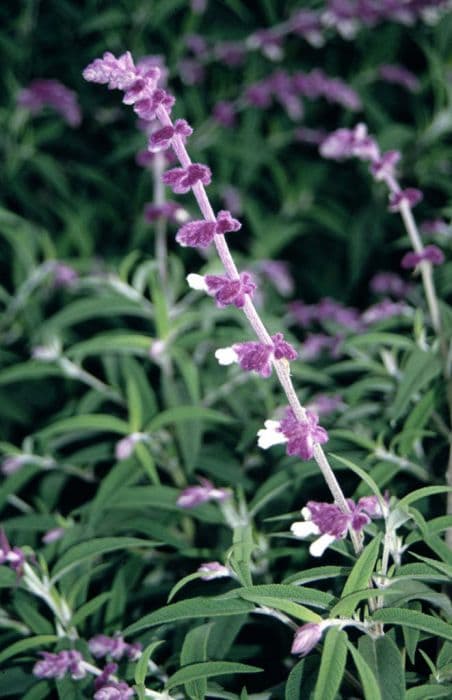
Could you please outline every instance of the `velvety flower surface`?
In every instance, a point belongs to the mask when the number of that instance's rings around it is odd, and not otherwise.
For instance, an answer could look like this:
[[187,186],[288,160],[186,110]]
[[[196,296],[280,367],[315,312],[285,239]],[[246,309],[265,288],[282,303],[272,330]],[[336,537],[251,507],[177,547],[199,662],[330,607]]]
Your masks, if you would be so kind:
[[67,673],[74,679],[79,679],[85,677],[86,671],[83,665],[83,660],[82,656],[78,651],[72,650],[65,650],[57,653],[43,652],[39,652],[43,658],[34,665],[32,673],[39,678],[55,678],[62,679]]
[[421,201],[423,197],[423,195],[421,191],[415,188],[407,188],[391,194],[390,193],[389,202],[389,211],[394,212],[400,211],[401,203],[406,203],[409,207],[413,207]]
[[192,163],[185,168],[182,167],[174,168],[165,172],[162,177],[163,182],[171,187],[174,193],[179,194],[184,194],[197,184],[200,183],[206,186],[210,184],[211,180],[211,172],[207,165],[197,163]]
[[400,301],[396,302],[388,298],[386,298],[368,308],[362,315],[363,321],[367,324],[371,324],[397,316],[407,316],[412,312],[409,306],[403,302]]
[[360,499],[356,505],[351,499],[347,499],[349,512],[345,513],[335,504],[309,501],[301,512],[305,520],[291,524],[291,532],[298,538],[303,539],[311,535],[319,536],[310,546],[309,550],[312,556],[318,557],[322,556],[327,547],[336,540],[344,538],[350,528],[359,533],[370,522],[371,518],[383,518],[383,511],[376,496],[370,496]]
[[156,152],[167,149],[172,145],[173,137],[178,136],[185,142],[187,137],[193,133],[193,129],[189,125],[184,119],[177,119],[173,125],[165,126],[157,130],[150,136],[148,146],[149,151]]
[[108,655],[113,659],[117,661],[126,656],[133,661],[137,660],[141,655],[142,645],[139,643],[127,643],[122,636],[118,634],[112,637],[103,634],[99,634],[89,640],[88,646],[93,656],[97,658],[101,658]]
[[176,234],[176,239],[179,244],[184,247],[195,247],[206,248],[212,243],[215,235],[224,235],[225,233],[238,231],[241,227],[241,223],[237,219],[233,218],[229,211],[225,210],[220,210],[215,221],[197,220],[186,223]]
[[304,460],[308,460],[312,458],[314,454],[314,449],[316,444],[325,444],[328,440],[328,434],[326,430],[318,424],[318,416],[311,411],[306,411],[306,421],[299,421],[295,416],[292,409],[288,407],[285,412],[284,418],[280,421],[269,420],[265,422],[265,428],[258,431],[258,446],[264,449],[266,449],[276,444],[286,444],[286,452],[288,456],[297,456]]
[[251,275],[247,272],[241,272],[239,279],[231,280],[225,275],[206,275],[204,279],[207,287],[207,292],[214,297],[219,308],[224,308],[229,305],[233,304],[238,308],[244,307],[246,295],[252,296],[256,288],[256,284],[253,281]]
[[408,252],[402,259],[401,264],[402,268],[406,269],[415,268],[421,263],[426,261],[431,263],[433,265],[441,265],[445,259],[444,253],[435,245],[428,245],[420,252]]
[[248,341],[241,343],[237,343],[230,347],[218,349],[214,354],[220,364],[225,365],[238,363],[243,370],[257,372],[263,377],[270,376],[272,368],[272,359],[279,360],[284,359],[288,361],[296,359],[297,353],[291,344],[285,341],[282,333],[277,333],[271,337],[272,344],[267,344],[256,341]]

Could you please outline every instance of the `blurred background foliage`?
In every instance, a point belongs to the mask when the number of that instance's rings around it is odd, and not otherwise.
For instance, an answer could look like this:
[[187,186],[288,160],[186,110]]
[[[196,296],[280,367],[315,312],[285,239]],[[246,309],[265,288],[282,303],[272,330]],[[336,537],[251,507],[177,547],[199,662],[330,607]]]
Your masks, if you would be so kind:
[[[322,161],[317,146],[296,139],[297,127],[327,131],[365,121],[383,148],[402,150],[401,182],[424,190],[420,218],[450,217],[452,129],[452,16],[448,12],[436,25],[383,23],[376,30],[363,28],[350,42],[332,32],[324,46],[316,48],[298,37],[288,36],[280,63],[250,49],[242,65],[233,68],[218,60],[206,63],[204,79],[194,85],[181,78],[180,62],[187,55],[186,36],[200,34],[211,42],[237,41],[286,19],[294,10],[320,7],[318,2],[211,0],[204,14],[195,14],[184,0],[124,0],[112,3],[93,0],[27,0],[0,4],[1,95],[0,116],[0,302],[4,313],[0,325],[0,448],[4,456],[29,455],[23,468],[5,476],[0,489],[1,520],[13,542],[42,550],[47,564],[53,564],[78,542],[109,535],[144,537],[164,543],[145,556],[130,550],[95,566],[71,571],[60,585],[76,609],[101,591],[111,591],[111,600],[83,623],[85,638],[101,630],[114,631],[162,604],[173,584],[207,558],[221,558],[231,538],[214,506],[202,506],[191,521],[175,504],[177,493],[200,473],[222,485],[233,486],[255,511],[260,528],[276,536],[282,524],[264,519],[297,510],[308,498],[329,499],[315,466],[257,450],[255,432],[282,402],[275,383],[220,369],[212,357],[214,348],[244,339],[242,323],[236,310],[217,311],[211,301],[187,292],[184,275],[212,262],[175,245],[170,224],[170,285],[161,285],[154,258],[156,226],[144,221],[143,208],[153,197],[152,173],[136,164],[136,153],[145,146],[145,135],[137,129],[132,111],[120,105],[119,97],[82,81],[82,68],[104,52],[162,55],[169,69],[169,86],[177,98],[174,116],[187,118],[196,130],[189,144],[193,160],[208,163],[214,173],[210,192],[215,209],[224,206],[224,188],[233,184],[241,198],[243,230],[229,239],[240,263],[251,269],[259,258],[287,260],[296,285],[292,297],[315,303],[325,295],[363,310],[374,300],[368,288],[369,280],[379,269],[396,270],[406,245],[400,219],[387,213],[386,192],[372,182],[363,163]],[[422,336],[422,313],[413,317],[384,322],[375,330],[388,336],[349,337],[348,355],[339,362],[295,363],[293,373],[302,401],[322,392],[340,392],[348,409],[334,419],[330,449],[370,469],[379,486],[402,494],[415,485],[442,482],[445,449],[426,428],[438,398],[440,422],[445,409],[439,369],[431,364],[423,382],[411,330]],[[323,100],[305,101],[304,120],[296,124],[278,103],[264,110],[246,106],[232,129],[221,126],[211,116],[217,100],[238,100],[247,86],[281,67],[290,72],[320,68],[354,87],[363,104],[357,113]],[[56,79],[77,93],[82,113],[81,126],[72,128],[50,108],[34,117],[16,103],[19,91],[36,78]],[[258,649],[260,635],[275,636],[269,620],[249,626],[234,651],[238,660],[252,657],[268,670],[266,685],[282,683],[287,674],[284,658],[274,659],[273,648],[288,646],[285,630],[271,648]],[[311,565],[306,550],[295,543],[268,549],[276,537],[261,540],[262,570],[272,581]],[[282,329],[295,342],[305,337],[288,314],[287,303],[269,284],[263,290],[263,313],[272,333]],[[400,63],[417,75],[421,88],[414,94],[378,79],[379,64]],[[32,621],[25,593],[12,594],[10,616],[45,634],[44,609]],[[389,375],[380,354],[382,342],[402,365],[411,358],[411,387],[401,390],[397,377]],[[5,693],[22,697],[31,683],[29,673],[14,665],[4,675]],[[119,439],[138,430],[151,436],[126,461],[114,457]],[[62,260],[79,274],[74,285],[54,285],[51,264]],[[171,650],[161,657],[174,669],[183,634],[177,628],[170,631]],[[41,536],[51,528],[62,525],[66,533],[63,541],[42,547]],[[450,262],[438,274],[439,287],[446,298],[452,291]],[[363,495],[355,475],[343,471],[345,492]],[[4,644],[16,640],[17,626],[5,624]],[[416,414],[410,398],[421,391],[424,411]],[[425,436],[430,472],[415,441]],[[390,460],[381,459],[375,447],[390,446]],[[44,347],[55,352],[47,361],[35,349]],[[183,203],[194,217],[195,205],[188,196]],[[395,425],[404,434],[392,443]],[[155,340],[166,345],[161,354]]]

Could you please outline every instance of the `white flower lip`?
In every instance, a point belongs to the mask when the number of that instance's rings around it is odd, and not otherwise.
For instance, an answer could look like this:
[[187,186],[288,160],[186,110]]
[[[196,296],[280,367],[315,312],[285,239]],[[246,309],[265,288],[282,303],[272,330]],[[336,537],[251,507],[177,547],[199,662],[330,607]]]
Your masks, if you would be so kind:
[[238,356],[233,347],[227,347],[223,348],[216,349],[215,356],[221,366],[222,365],[227,366],[238,362]]
[[258,438],[258,446],[263,449],[267,449],[274,445],[286,443],[287,439],[279,429],[280,423],[279,421],[271,420],[267,420],[264,424],[264,428],[259,430],[257,434]]
[[208,288],[204,276],[195,273],[191,273],[186,276],[186,280],[190,288],[199,291],[203,291],[207,292]]

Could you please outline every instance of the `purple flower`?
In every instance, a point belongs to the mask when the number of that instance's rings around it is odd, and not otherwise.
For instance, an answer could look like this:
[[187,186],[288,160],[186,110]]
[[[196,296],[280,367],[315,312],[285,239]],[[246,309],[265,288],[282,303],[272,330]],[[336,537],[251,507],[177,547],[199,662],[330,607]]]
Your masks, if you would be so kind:
[[327,415],[336,411],[339,409],[345,407],[341,396],[339,394],[331,396],[320,394],[313,398],[307,406],[307,408],[317,415]]
[[124,460],[129,458],[132,454],[134,450],[136,444],[147,437],[142,433],[136,432],[125,437],[118,441],[115,447],[115,456],[117,460]]
[[420,252],[408,252],[402,259],[401,264],[402,268],[406,269],[415,268],[421,263],[425,261],[429,262],[433,265],[441,265],[445,259],[444,253],[435,245],[428,245]]
[[237,360],[241,368],[246,371],[254,371],[258,373],[263,377],[268,377],[271,373],[271,363],[273,347],[257,341],[248,341],[242,343],[234,344],[233,349],[237,356]]
[[[136,101],[133,108],[136,114],[142,119],[146,121],[151,121],[156,119],[158,107],[163,107],[169,114],[175,102],[175,98],[167,93],[161,88],[155,88],[150,95]],[[129,99],[129,100],[134,99],[132,95]],[[123,101],[128,98],[125,97]],[[131,92],[129,91],[126,96]]]
[[374,162],[379,159],[380,155],[378,146],[374,139],[368,135],[366,125],[361,123],[356,126],[353,130],[349,129],[339,129],[329,135],[322,143],[320,147],[320,152],[323,157],[340,160],[352,157],[357,157],[362,160]]
[[56,263],[53,269],[53,286],[56,288],[69,288],[73,286],[75,282],[79,279],[79,275],[74,269],[69,266],[62,263]]
[[[124,638],[119,634],[112,637],[100,634],[89,640],[88,644],[90,651],[94,657],[99,658],[109,655],[112,659],[119,660],[126,656],[132,660],[136,660],[141,655],[142,645],[139,643],[130,644],[125,642]],[[104,669],[110,668],[109,674],[113,673],[115,669],[111,670],[111,664]]]
[[215,356],[221,365],[227,365],[237,362],[244,371],[254,371],[265,377],[270,376],[272,368],[272,359],[289,361],[296,358],[297,354],[292,345],[285,341],[282,333],[277,333],[271,337],[272,344],[266,344],[256,341],[249,341],[235,344],[230,347],[217,349]]
[[230,280],[226,275],[208,275],[204,278],[207,288],[207,292],[214,297],[219,308],[224,308],[232,303],[238,308],[242,308],[245,303],[245,299],[246,295],[252,296],[256,286],[252,279],[251,275],[247,272],[241,272],[239,279]]
[[291,532],[298,538],[303,539],[311,535],[320,536],[311,545],[309,550],[312,556],[321,556],[329,545],[336,540],[345,538],[350,528],[359,533],[370,522],[371,518],[380,518],[383,514],[381,508],[377,507],[373,497],[365,497],[356,504],[350,499],[346,501],[350,512],[345,513],[335,504],[309,501],[301,512],[305,520],[291,524]]
[[306,421],[302,422],[296,418],[292,408],[287,408],[283,419],[280,423],[279,430],[287,440],[286,453],[290,456],[298,456],[304,460],[308,460],[312,458],[314,454],[314,449],[316,444],[325,444],[328,440],[328,434],[326,430],[318,425],[318,417],[313,413],[309,411],[306,412]]
[[[137,72],[131,55],[128,51],[117,58],[110,52],[105,52],[102,58],[97,58],[84,69],[83,74],[84,79],[90,82],[102,84],[108,84],[109,89],[116,89],[127,90],[133,86],[137,79]],[[155,72],[154,82],[156,83],[159,75]]]
[[395,273],[389,272],[379,272],[370,280],[370,290],[377,294],[390,294],[397,298],[404,298],[411,288],[411,285],[407,284],[400,276]]
[[271,89],[267,83],[263,81],[252,84],[245,90],[245,100],[251,105],[263,109],[267,109],[271,105],[272,97]]
[[390,64],[380,65],[378,69],[378,74],[380,78],[388,82],[397,84],[412,92],[416,92],[419,90],[420,84],[418,79],[414,74],[403,66]]
[[450,234],[450,228],[446,222],[442,219],[437,218],[437,219],[423,221],[420,226],[422,233],[429,234],[433,234],[446,235]]
[[382,155],[370,165],[370,170],[374,177],[378,181],[388,178],[395,178],[395,168],[401,157],[400,151],[390,150]]
[[407,315],[410,311],[410,307],[403,302],[395,302],[388,298],[386,298],[368,308],[362,315],[362,321],[366,324],[372,324],[396,316]]
[[293,293],[294,285],[294,280],[290,273],[288,264],[284,261],[262,260],[258,265],[259,271],[266,276],[276,289],[282,296],[289,296]]
[[273,354],[276,360],[286,359],[288,362],[297,358],[298,354],[295,350],[291,344],[284,340],[284,337],[282,333],[277,333],[271,337],[273,342]]
[[27,461],[27,457],[24,455],[12,455],[7,457],[2,461],[1,465],[0,470],[3,474],[7,476],[19,471],[22,467]]
[[198,505],[212,500],[221,502],[231,497],[228,490],[215,487],[212,482],[204,478],[199,479],[201,486],[190,486],[183,490],[179,496],[176,502],[179,507],[186,508],[192,508]]
[[326,131],[319,129],[314,129],[303,127],[299,127],[294,131],[294,136],[296,140],[302,143],[319,146],[322,144],[326,137]]
[[76,93],[70,90],[57,80],[36,79],[28,87],[21,90],[18,95],[17,100],[19,105],[29,110],[31,114],[35,115],[39,113],[44,106],[49,106],[59,113],[68,124],[73,127],[78,126],[81,122],[82,117]]
[[62,679],[68,672],[73,679],[80,679],[86,676],[86,671],[83,665],[83,660],[82,656],[78,651],[72,650],[65,650],[57,653],[39,652],[43,658],[34,665],[32,673],[39,678],[55,678]]
[[208,166],[198,163],[193,163],[185,168],[181,167],[175,168],[164,173],[162,177],[164,184],[170,185],[174,192],[178,194],[185,194],[193,187],[199,183],[208,186],[211,181],[211,172]]
[[310,10],[306,10],[296,10],[288,20],[289,27],[291,32],[303,38],[315,47],[319,47],[323,45],[324,41],[322,30],[323,29],[320,16],[320,13]]
[[271,60],[279,60],[283,57],[282,42],[283,37],[271,29],[263,29],[255,32],[249,36],[246,43],[251,49],[260,49],[265,56]]
[[202,14],[206,11],[207,7],[207,0],[191,0],[191,10],[196,14]]
[[180,223],[184,221],[188,218],[188,213],[179,203],[168,201],[160,205],[152,203],[146,205],[144,211],[144,217],[147,222],[152,223],[161,218],[165,218],[174,223]]
[[43,535],[41,539],[44,544],[49,544],[59,540],[64,537],[65,531],[65,527],[57,527],[49,530]]
[[207,52],[207,43],[203,36],[196,34],[188,34],[184,39],[185,45],[189,51],[191,51],[195,56],[200,57],[205,56]]
[[202,63],[198,59],[192,58],[184,58],[178,62],[178,68],[181,78],[186,85],[195,85],[200,83],[204,80],[205,74],[205,69]]
[[94,693],[94,700],[127,700],[135,695],[134,691],[128,684],[123,681],[114,681],[110,680],[107,684],[103,686]]
[[216,44],[214,48],[214,53],[217,60],[230,67],[237,67],[243,64],[246,57],[246,48],[242,42],[226,41],[228,42],[221,42]]
[[173,125],[165,126],[153,133],[150,137],[148,147],[149,151],[156,152],[168,149],[172,144],[174,136],[179,136],[185,144],[185,142],[187,137],[193,133],[193,129],[189,125],[185,119],[177,119]]
[[290,653],[299,655],[303,657],[307,655],[317,644],[321,639],[323,631],[322,625],[318,623],[307,623],[299,627],[296,631]]
[[405,203],[411,208],[415,206],[422,200],[423,196],[422,192],[415,188],[407,188],[390,194],[389,203],[389,211],[394,212],[400,211],[401,204]]
[[223,100],[218,102],[214,105],[212,114],[215,121],[226,128],[234,126],[236,121],[236,110],[235,106],[233,102]]
[[205,581],[209,581],[213,579],[231,577],[231,572],[227,567],[216,561],[212,561],[201,564],[197,571],[202,574],[200,578]]
[[3,529],[0,529],[0,564],[7,564],[16,572],[17,576],[21,576],[23,571],[23,566],[25,562],[25,553],[18,547],[11,548],[10,544]]
[[343,338],[340,336],[331,336],[324,333],[309,333],[300,348],[300,357],[304,360],[311,360],[320,356],[323,351],[328,351],[331,357],[336,358],[340,356],[340,348]]
[[228,232],[238,231],[241,227],[241,223],[232,217],[229,211],[222,210],[218,214],[215,222],[203,220],[198,220],[186,223],[177,233],[176,240],[181,246],[199,247],[202,248],[208,247],[213,240],[215,234],[222,235]]

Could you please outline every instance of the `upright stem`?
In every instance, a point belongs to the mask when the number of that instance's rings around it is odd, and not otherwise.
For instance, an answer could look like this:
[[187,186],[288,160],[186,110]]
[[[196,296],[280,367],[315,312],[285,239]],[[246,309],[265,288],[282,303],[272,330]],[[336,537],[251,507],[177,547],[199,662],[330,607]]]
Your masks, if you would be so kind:
[[[164,288],[166,287],[168,274],[167,265],[168,254],[167,249],[167,229],[165,217],[159,217],[156,222],[155,257],[157,262],[161,283]],[[162,177],[165,167],[165,157],[163,152],[156,152],[152,165],[154,184],[153,201],[156,206],[161,206],[166,202],[165,192],[165,188]]]
[[[273,358],[272,362],[281,385],[291,407],[297,419],[305,423],[307,419],[305,409],[300,403],[293,386],[290,375],[289,363],[285,360],[277,360]],[[343,512],[350,513],[350,509],[340,486],[321,446],[317,444],[314,450],[314,457],[322,473],[336,503]],[[266,345],[272,344],[272,339],[249,296],[246,296],[243,311],[259,340]],[[215,235],[214,240],[217,251],[229,279],[239,279],[239,274],[225,238],[221,235]],[[198,182],[192,188],[197,202],[205,220],[216,223],[216,217],[202,183]],[[173,139],[173,149],[182,166],[186,169],[192,162],[181,138],[177,135]],[[157,111],[157,115],[163,126],[172,126],[172,120],[164,107],[160,106]],[[354,531],[350,530],[352,542],[356,553],[360,552],[362,546],[360,538]]]

